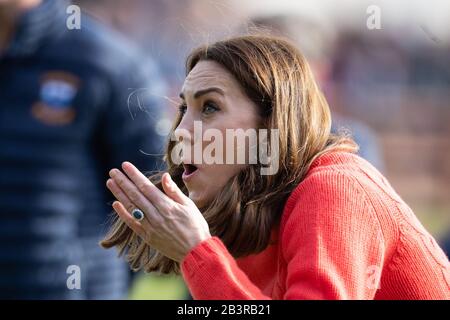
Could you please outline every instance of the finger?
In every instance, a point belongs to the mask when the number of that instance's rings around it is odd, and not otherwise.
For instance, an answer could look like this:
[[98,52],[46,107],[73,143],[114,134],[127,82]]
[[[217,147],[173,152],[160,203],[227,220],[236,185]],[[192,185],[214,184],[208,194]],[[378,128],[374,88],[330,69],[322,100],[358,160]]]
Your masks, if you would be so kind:
[[164,173],[162,177],[162,185],[165,192],[167,196],[168,196],[175,201],[181,204],[186,205],[188,204],[190,199],[180,190],[176,184],[172,179],[169,173]]
[[122,203],[118,201],[114,201],[112,205],[117,214],[118,214],[120,219],[126,223],[128,227],[129,227],[137,234],[138,234],[142,239],[145,234],[142,224],[131,216],[131,215],[126,209]]
[[110,172],[110,175],[113,180],[128,198],[133,206],[143,210],[146,214],[149,220],[154,220],[159,218],[159,213],[153,205],[140,191],[135,185],[135,184],[128,179],[121,171],[113,168]]
[[108,188],[116,198],[118,200],[123,204],[126,209],[130,212],[135,208],[135,206],[130,200],[126,194],[122,191],[116,182],[112,179],[108,179],[106,184]]
[[[117,199],[121,202],[131,216],[132,212],[136,207],[122,190],[118,184],[112,179],[108,179],[107,184],[108,187]],[[157,210],[153,206],[154,213],[150,212],[150,214],[144,211],[149,211],[143,209],[144,215],[144,219],[140,221],[143,226],[144,230],[152,230],[161,223],[161,216],[157,212]]]
[[121,165],[123,169],[127,175],[134,183],[137,187],[145,196],[160,212],[164,212],[169,206],[173,200],[168,197],[160,190],[146,177],[133,165],[129,162],[125,162]]
[[[113,179],[108,179],[107,184],[108,187],[124,207],[130,216],[134,219],[132,212],[136,207],[128,198],[127,196],[120,188]],[[143,211],[144,213],[144,219],[140,221],[141,224],[144,230],[147,230],[147,232],[154,229],[154,226],[156,226],[160,219],[159,215],[155,215],[149,214]]]

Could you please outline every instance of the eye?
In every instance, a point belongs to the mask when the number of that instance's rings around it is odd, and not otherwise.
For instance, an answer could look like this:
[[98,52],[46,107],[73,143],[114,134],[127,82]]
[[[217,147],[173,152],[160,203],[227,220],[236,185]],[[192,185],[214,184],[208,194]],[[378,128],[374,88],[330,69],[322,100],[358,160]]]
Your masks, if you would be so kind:
[[180,114],[183,115],[185,114],[187,109],[187,105],[183,103],[184,104],[179,105],[178,109]]
[[215,112],[220,110],[215,103],[211,102],[207,102],[203,105],[203,109],[202,111],[204,115],[209,115]]

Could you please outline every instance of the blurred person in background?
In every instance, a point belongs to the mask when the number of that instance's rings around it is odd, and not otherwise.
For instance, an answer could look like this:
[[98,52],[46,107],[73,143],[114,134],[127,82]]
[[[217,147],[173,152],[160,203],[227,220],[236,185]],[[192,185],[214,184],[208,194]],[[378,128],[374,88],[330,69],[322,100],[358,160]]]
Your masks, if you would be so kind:
[[[182,82],[184,71],[183,59],[188,50],[187,35],[181,29],[179,15],[185,15],[192,19],[192,12],[193,1],[182,3],[176,0],[135,0],[131,3],[126,0],[74,0],[73,3],[78,5],[85,11],[102,23],[124,35],[130,40],[137,45],[140,50],[151,56],[157,65],[159,73],[165,80],[165,92],[169,97],[178,96],[179,86]],[[130,276],[131,286],[129,299],[140,299],[144,297],[152,299],[182,299],[187,297],[188,292],[181,278],[173,277],[162,277],[150,274],[136,273],[130,269]],[[176,104],[169,99],[161,102],[163,110],[157,125],[157,132],[161,135],[168,135],[172,123],[171,119],[175,117],[177,112]],[[180,6],[184,7],[182,12]]]
[[[390,35],[381,35],[369,34],[357,31],[343,30],[336,41],[333,57],[334,57],[331,73],[332,79],[337,85],[336,96],[338,104],[344,105],[347,110],[358,116],[367,118],[376,119],[382,122],[388,112],[396,115],[402,104],[403,88],[407,85],[410,65],[410,57],[395,38]],[[389,103],[379,104],[380,99],[384,94],[392,97]]]
[[[128,42],[82,12],[80,29],[71,30],[66,26],[68,1],[37,0],[0,0],[0,260],[0,299],[113,299],[126,297],[128,286],[128,267],[116,257],[116,253],[102,250],[98,247],[110,209],[108,202],[112,199],[104,184],[108,169],[126,160],[133,161],[142,172],[156,169],[162,144],[161,137],[154,129],[160,113],[158,96],[163,95],[164,85],[152,60],[143,60]],[[80,286],[71,287],[69,277],[75,275],[71,270],[79,270]]]

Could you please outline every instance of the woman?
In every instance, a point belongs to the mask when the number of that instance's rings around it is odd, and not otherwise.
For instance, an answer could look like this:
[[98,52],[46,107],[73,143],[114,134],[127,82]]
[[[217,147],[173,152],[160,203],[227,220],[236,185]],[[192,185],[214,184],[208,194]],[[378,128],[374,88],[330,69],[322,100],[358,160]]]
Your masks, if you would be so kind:
[[[117,199],[112,205],[119,217],[102,244],[105,248],[117,246],[121,253],[125,252],[132,268],[167,273],[182,273],[194,299],[450,299],[450,267],[447,257],[382,175],[370,164],[355,154],[357,147],[349,137],[330,134],[331,119],[328,105],[317,86],[306,61],[294,46],[281,39],[264,36],[243,36],[222,41],[194,50],[187,60],[187,76],[182,87],[180,111],[173,128],[173,134],[182,141],[169,141],[166,157],[169,172],[147,179],[130,162],[123,163],[122,170],[112,168],[107,185]],[[269,139],[270,161],[278,164],[272,174],[262,174],[261,169],[267,164],[258,159],[257,163],[240,163],[192,161],[192,147],[200,142],[194,131],[199,122],[203,129],[213,129],[226,136],[227,130],[275,129],[277,140]],[[242,146],[218,154],[219,158],[234,157]],[[200,147],[205,151],[213,141],[202,138]],[[244,147],[247,152],[256,148],[253,143]],[[181,142],[183,149],[173,152]],[[181,154],[181,162],[173,157]]]

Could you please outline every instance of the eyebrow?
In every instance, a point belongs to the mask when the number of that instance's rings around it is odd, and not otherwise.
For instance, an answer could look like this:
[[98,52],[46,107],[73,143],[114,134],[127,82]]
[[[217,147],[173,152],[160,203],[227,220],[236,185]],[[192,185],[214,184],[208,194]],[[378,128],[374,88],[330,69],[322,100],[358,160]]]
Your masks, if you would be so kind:
[[[203,89],[196,92],[193,94],[194,99],[198,99],[201,96],[206,94],[210,92],[216,92],[222,95],[224,95],[224,91],[221,89],[217,87],[211,87],[209,88]],[[186,99],[182,91],[179,96],[182,99]]]

